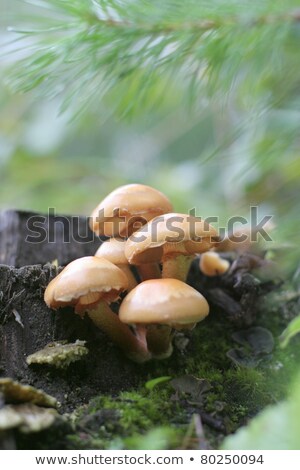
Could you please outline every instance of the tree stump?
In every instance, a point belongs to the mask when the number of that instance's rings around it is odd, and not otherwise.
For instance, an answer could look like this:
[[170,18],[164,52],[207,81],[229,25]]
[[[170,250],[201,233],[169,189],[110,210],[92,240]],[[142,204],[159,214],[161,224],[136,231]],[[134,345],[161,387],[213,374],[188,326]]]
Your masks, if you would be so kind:
[[[71,308],[53,313],[44,303],[43,296],[46,286],[57,273],[57,268],[50,262],[57,260],[61,267],[77,258],[94,254],[101,241],[89,230],[87,218],[66,216],[58,218],[53,215],[47,216],[17,211],[5,211],[0,214],[0,375],[9,377],[42,389],[57,398],[62,405],[62,410],[70,410],[97,394],[107,392],[112,393],[135,386],[140,378],[142,368],[126,359],[117,349],[87,318],[83,320],[73,313]],[[26,360],[27,356],[41,349],[50,342],[58,340],[66,340],[73,342],[78,339],[87,341],[89,354],[62,371],[49,366],[27,365]],[[40,234],[47,236],[35,243],[29,238],[32,234],[32,222],[38,222]]]

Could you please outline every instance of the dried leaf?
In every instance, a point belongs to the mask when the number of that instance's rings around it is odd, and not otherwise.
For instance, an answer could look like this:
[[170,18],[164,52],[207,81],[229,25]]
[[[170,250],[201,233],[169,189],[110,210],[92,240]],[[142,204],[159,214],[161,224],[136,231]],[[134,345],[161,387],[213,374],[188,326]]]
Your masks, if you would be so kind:
[[274,347],[274,339],[270,331],[262,327],[258,326],[256,327],[252,327],[245,330],[238,331],[232,334],[232,337],[237,343],[250,349],[253,355],[267,354],[271,353]]
[[253,355],[248,352],[243,348],[235,348],[237,349],[232,349],[227,352],[226,354],[228,358],[238,366],[240,366],[250,368],[254,368],[260,363],[262,359]]
[[191,375],[187,375],[172,380],[170,383],[173,388],[177,392],[189,395],[192,400],[198,402],[202,402],[203,398],[203,395],[211,389],[210,383],[206,380],[197,378]]

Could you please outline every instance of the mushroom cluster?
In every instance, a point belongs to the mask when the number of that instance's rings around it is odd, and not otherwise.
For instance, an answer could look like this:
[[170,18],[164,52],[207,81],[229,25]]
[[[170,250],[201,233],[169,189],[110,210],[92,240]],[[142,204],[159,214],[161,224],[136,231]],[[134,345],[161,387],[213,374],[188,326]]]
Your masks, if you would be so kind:
[[[117,345],[123,350],[127,357],[136,362],[142,363],[153,358],[163,359],[172,355],[172,340],[176,330],[191,329],[208,315],[209,307],[205,298],[197,291],[185,283],[191,261],[199,254],[203,254],[214,248],[218,241],[217,231],[210,225],[198,217],[174,212],[172,205],[165,195],[151,187],[139,184],[130,184],[116,189],[105,198],[95,209],[90,218],[90,228],[99,236],[111,237],[102,243],[94,256],[83,257],[70,263],[50,283],[45,292],[45,302],[52,310],[71,305],[77,315],[86,316]],[[212,260],[208,259],[205,264],[206,268],[213,260],[213,266],[209,268],[210,275],[224,273],[227,267],[224,262],[220,268],[215,253]],[[111,308],[112,302],[117,308]]]

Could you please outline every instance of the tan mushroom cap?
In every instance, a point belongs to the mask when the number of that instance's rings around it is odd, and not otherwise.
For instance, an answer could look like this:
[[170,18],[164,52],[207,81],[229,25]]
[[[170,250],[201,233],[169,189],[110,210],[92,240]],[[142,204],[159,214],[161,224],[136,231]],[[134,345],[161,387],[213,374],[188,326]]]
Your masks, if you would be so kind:
[[149,262],[158,262],[163,261],[169,257],[180,255],[191,255],[204,252],[213,247],[218,236],[216,229],[203,220],[199,218],[186,214],[176,213],[169,213],[153,219],[146,225],[137,231],[127,240],[125,248],[125,254],[130,263],[138,265]]
[[[118,188],[112,192],[96,207],[91,216],[90,221],[90,227],[97,235],[104,235],[109,237],[114,236],[129,236],[134,230],[133,226],[135,222],[139,222],[143,224],[157,216],[172,211],[172,205],[164,194],[157,190],[148,186],[140,184],[129,184]],[[107,218],[113,218],[113,221],[107,221]]]
[[174,279],[154,279],[145,281],[134,288],[125,298],[120,306],[119,315],[120,320],[127,324],[163,324],[172,326],[183,325],[187,325],[201,321],[209,314],[209,307],[207,301],[198,291],[181,281]]
[[89,308],[93,308],[101,299],[109,303],[118,299],[121,292],[127,289],[128,282],[124,273],[116,266],[104,258],[88,256],[76,260],[67,265],[59,275],[50,282],[45,292],[44,299],[47,305],[51,308],[55,309],[69,305],[75,305],[75,311],[79,313]]
[[125,255],[125,246],[126,240],[119,238],[112,238],[103,242],[98,249],[95,254],[96,257],[102,257],[106,259],[112,263],[118,265],[128,265],[128,261]]
[[199,265],[200,269],[204,274],[208,276],[212,276],[221,275],[228,271],[230,264],[228,260],[222,259],[218,253],[209,251],[211,252],[206,252],[202,254],[200,260]]
[[137,284],[136,278],[135,277],[131,270],[131,267],[125,255],[125,246],[126,240],[119,238],[111,238],[110,240],[104,241],[98,249],[95,254],[96,257],[102,257],[106,259],[117,266],[123,271],[127,278],[128,282],[128,291],[132,290]]

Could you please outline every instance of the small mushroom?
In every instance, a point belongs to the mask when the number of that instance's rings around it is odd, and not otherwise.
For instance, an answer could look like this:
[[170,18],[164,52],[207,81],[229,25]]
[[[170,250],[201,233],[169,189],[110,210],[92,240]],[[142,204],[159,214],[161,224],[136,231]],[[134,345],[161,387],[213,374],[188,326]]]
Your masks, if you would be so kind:
[[103,242],[98,249],[95,254],[96,257],[101,257],[106,259],[115,265],[124,272],[127,278],[128,282],[128,292],[134,288],[137,284],[136,278],[132,272],[128,261],[124,253],[126,240],[119,238],[112,238]]
[[191,262],[195,257],[195,253],[202,253],[212,248],[215,244],[217,239],[217,232],[211,225],[199,218],[185,214],[175,213],[169,213],[153,219],[146,225],[130,236],[126,243],[125,250],[125,255],[130,263],[138,266],[148,263],[157,263],[162,262],[163,266],[162,275],[163,278],[174,278],[185,281],[190,267]]
[[136,230],[137,225],[139,227],[158,215],[164,214],[172,210],[172,205],[165,195],[153,188],[140,184],[129,184],[118,188],[112,192],[96,207],[91,216],[90,221],[90,228],[98,235],[104,235],[110,237],[116,236],[123,237],[127,237]]
[[155,279],[145,281],[134,288],[125,298],[120,307],[119,316],[121,321],[127,324],[133,325],[137,328],[145,328],[148,347],[154,358],[165,358],[170,356],[172,352],[172,338],[174,329],[181,329],[194,327],[196,323],[201,321],[209,314],[209,307],[207,301],[198,291],[181,281],[176,279]]
[[109,306],[111,302],[117,301],[121,293],[127,289],[128,283],[126,276],[119,268],[104,258],[90,256],[77,259],[66,266],[60,274],[50,282],[45,292],[44,298],[46,303],[50,308],[55,309],[68,306],[73,306],[76,313],[83,317],[86,313],[94,324],[111,338],[113,342],[123,349],[128,356],[136,360],[141,362],[148,359],[148,352],[144,343],[132,333],[129,327],[123,324]]
[[222,259],[218,253],[210,251],[201,254],[199,263],[199,267],[203,274],[210,277],[223,274],[229,270],[230,264],[228,260]]

